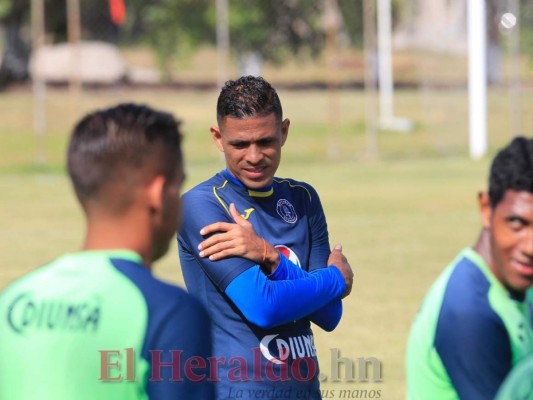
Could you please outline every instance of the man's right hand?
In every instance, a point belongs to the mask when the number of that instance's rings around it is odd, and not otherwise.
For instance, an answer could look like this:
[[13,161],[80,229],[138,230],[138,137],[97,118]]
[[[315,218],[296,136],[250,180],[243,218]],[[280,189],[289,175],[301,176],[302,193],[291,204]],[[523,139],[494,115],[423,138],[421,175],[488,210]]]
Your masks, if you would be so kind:
[[342,297],[343,298],[349,295],[352,289],[353,281],[353,273],[350,265],[345,257],[342,252],[342,244],[337,244],[334,248],[330,255],[328,259],[327,265],[336,267],[340,270],[345,280],[346,287],[346,291]]
[[198,245],[200,257],[209,257],[210,260],[215,261],[225,258],[232,257],[241,257],[255,262],[260,265],[266,275],[273,273],[279,264],[280,260],[280,256],[277,250],[269,243],[268,243],[256,233],[251,223],[242,217],[232,202],[229,208],[230,213],[236,223],[216,222],[205,227],[199,232],[202,236],[210,236]]

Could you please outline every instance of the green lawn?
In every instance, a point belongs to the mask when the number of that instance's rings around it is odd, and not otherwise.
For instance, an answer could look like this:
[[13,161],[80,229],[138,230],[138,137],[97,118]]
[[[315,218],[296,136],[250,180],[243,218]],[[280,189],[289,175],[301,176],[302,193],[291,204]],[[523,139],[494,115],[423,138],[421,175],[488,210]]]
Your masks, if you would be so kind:
[[[415,121],[415,130],[408,134],[385,132],[379,136],[380,161],[370,160],[365,156],[364,99],[362,92],[341,92],[338,96],[338,111],[334,120],[329,116],[328,92],[280,92],[281,96],[286,116],[292,119],[291,128],[278,175],[296,178],[313,184],[320,194],[328,219],[331,244],[341,242],[355,272],[355,282],[352,295],[346,299],[343,321],[333,333],[314,331],[323,373],[329,378],[322,383],[326,398],[338,399],[342,390],[350,392],[351,398],[369,398],[379,390],[383,399],[402,399],[404,395],[404,347],[409,326],[429,285],[459,250],[475,240],[479,227],[475,193],[485,187],[488,160],[472,161],[467,158],[467,103],[464,90],[427,93],[403,91],[396,95],[396,112]],[[24,91],[0,93],[0,218],[0,289],[17,277],[65,252],[78,250],[83,236],[83,219],[62,168],[68,130],[82,112],[122,101],[142,101],[176,113],[185,120],[186,141],[187,187],[207,178],[223,166],[220,154],[210,140],[208,128],[214,121],[216,93],[117,90],[111,91],[87,92],[74,101],[68,91],[51,91],[47,105],[48,127],[45,139],[46,166],[35,165],[37,146],[33,131],[31,94]],[[491,153],[509,139],[509,102],[505,90],[494,90],[489,94]],[[169,254],[155,267],[156,275],[179,284],[182,280],[176,250],[174,246]],[[359,381],[358,358],[377,358],[382,364],[382,382],[373,382],[371,371],[368,382]],[[345,381],[345,368],[340,369],[341,382],[331,382],[337,364],[331,365],[331,349],[339,349],[340,356],[354,362],[356,381]],[[533,132],[533,116],[524,112],[533,99],[533,90],[524,91],[522,121],[524,132]]]

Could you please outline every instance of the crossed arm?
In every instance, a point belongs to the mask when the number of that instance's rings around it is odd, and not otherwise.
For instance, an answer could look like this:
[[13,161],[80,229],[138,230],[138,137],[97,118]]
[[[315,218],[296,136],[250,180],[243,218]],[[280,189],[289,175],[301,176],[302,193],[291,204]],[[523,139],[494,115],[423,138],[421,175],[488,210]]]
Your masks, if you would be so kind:
[[353,273],[340,245],[336,246],[329,257],[326,268],[322,268],[309,272],[303,270],[280,254],[273,246],[257,235],[250,222],[241,217],[232,203],[229,209],[235,223],[219,222],[208,225],[200,231],[201,236],[210,236],[198,245],[199,256],[215,261],[231,257],[240,257],[256,263],[256,265],[237,276],[227,287],[225,292],[247,319],[259,326],[267,328],[306,317],[327,331],[333,330],[339,322],[342,312],[341,296],[345,297],[350,293],[353,280]]

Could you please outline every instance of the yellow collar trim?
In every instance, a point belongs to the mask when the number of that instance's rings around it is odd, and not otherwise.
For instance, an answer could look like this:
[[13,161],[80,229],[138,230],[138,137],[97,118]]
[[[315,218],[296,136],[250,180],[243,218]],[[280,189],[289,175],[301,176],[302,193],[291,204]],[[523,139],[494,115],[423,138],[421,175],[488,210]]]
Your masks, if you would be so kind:
[[262,198],[271,196],[273,193],[274,189],[272,187],[270,190],[266,191],[254,191],[249,189],[248,192],[249,195],[253,197],[258,197]]

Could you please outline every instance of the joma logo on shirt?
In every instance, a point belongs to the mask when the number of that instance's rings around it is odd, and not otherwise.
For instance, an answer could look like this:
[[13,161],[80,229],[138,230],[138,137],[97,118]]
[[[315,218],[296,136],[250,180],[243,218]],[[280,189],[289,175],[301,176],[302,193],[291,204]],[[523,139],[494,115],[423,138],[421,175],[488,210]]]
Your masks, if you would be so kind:
[[42,299],[36,300],[32,298],[31,293],[27,292],[21,294],[15,298],[8,308],[7,321],[10,327],[16,332],[20,334],[25,334],[29,329],[40,330],[93,331],[97,330],[100,317],[100,306],[93,301],[86,301],[74,302],[55,299]]
[[[273,340],[278,336],[278,334],[264,336],[260,343],[260,348],[261,352],[266,359],[276,364],[284,364],[286,360],[290,358],[294,360],[303,357],[316,357],[316,349],[314,344],[313,335],[308,335],[292,336],[285,339],[277,338],[275,342],[276,347],[271,349]],[[272,354],[271,350],[275,350],[276,356]]]
[[249,216],[250,218],[251,213],[255,211],[255,209],[253,208],[249,208],[245,210],[244,209],[244,214],[241,214],[241,215],[244,219],[248,220]]

